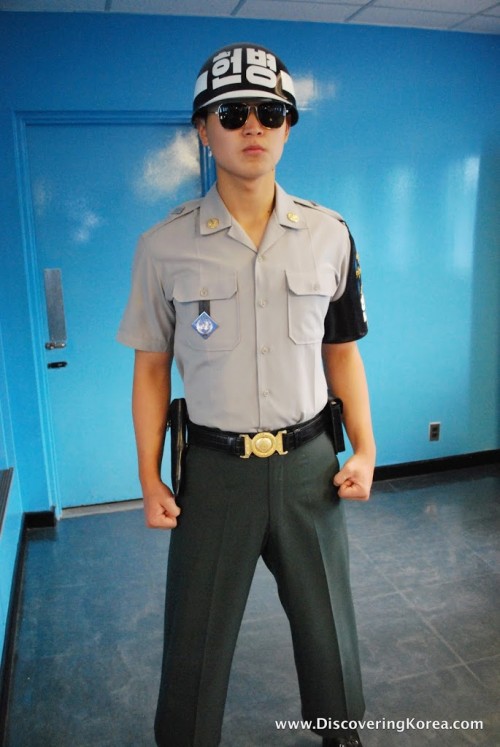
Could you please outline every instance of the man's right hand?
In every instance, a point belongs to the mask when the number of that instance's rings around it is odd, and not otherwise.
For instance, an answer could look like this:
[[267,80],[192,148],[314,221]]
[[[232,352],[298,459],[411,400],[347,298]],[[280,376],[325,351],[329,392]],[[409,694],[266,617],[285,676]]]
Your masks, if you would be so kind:
[[166,529],[171,529],[177,527],[177,518],[181,511],[175,500],[173,493],[164,483],[160,482],[154,488],[144,489],[144,508],[145,520],[147,527],[151,528]]
[[161,464],[168,418],[168,408],[170,400],[171,381],[170,377],[172,354],[167,352],[161,353],[136,350],[135,357],[133,395],[133,416],[138,455],[139,479],[143,489],[145,521],[147,526],[151,528],[171,529],[177,526],[177,517],[181,512],[169,487],[161,481]]

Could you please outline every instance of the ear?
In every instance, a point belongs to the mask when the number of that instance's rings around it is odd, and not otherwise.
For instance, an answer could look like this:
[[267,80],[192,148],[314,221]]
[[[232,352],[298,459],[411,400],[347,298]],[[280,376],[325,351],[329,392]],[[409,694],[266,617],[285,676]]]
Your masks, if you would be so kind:
[[196,127],[201,142],[203,146],[208,146],[209,144],[208,140],[206,124],[206,120],[200,117],[196,119]]
[[291,120],[290,116],[287,116],[285,122],[285,129],[284,142],[286,143],[289,137],[291,128]]

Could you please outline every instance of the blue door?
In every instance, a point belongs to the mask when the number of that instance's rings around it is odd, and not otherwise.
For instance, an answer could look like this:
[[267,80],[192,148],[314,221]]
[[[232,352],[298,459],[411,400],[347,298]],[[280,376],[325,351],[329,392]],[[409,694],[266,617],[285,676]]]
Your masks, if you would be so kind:
[[[46,319],[44,277],[56,275],[61,279],[67,341],[64,347],[39,344],[40,367],[46,378],[41,405],[46,411],[58,508],[140,498],[130,407],[133,353],[115,342],[115,334],[129,293],[131,265],[138,235],[166,215],[177,203],[201,195],[199,150],[194,130],[184,121],[167,123],[101,120],[79,122],[77,116],[70,122],[30,122],[26,128],[27,158],[33,220],[33,251],[39,312]],[[46,342],[50,341],[49,323],[44,321]],[[178,377],[173,394],[178,395],[181,389]]]

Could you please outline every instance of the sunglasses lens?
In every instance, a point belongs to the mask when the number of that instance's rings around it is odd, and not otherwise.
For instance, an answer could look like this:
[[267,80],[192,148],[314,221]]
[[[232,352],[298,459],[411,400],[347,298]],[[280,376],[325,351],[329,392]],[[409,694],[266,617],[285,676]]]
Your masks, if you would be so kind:
[[232,103],[221,104],[218,108],[218,114],[220,123],[225,129],[232,130],[241,128],[245,123],[248,116],[248,106],[242,103],[230,102]]
[[[224,104],[220,104],[217,110],[220,123],[225,129],[234,130],[243,127],[248,118],[251,107],[245,103],[233,102],[229,102]],[[287,113],[287,109],[285,104],[278,102],[264,102],[256,105],[257,116],[262,126],[273,129],[281,127],[285,119]]]
[[266,102],[260,104],[257,106],[258,118],[262,125],[267,128],[278,128],[282,126],[286,115],[286,109],[285,105],[279,102]]

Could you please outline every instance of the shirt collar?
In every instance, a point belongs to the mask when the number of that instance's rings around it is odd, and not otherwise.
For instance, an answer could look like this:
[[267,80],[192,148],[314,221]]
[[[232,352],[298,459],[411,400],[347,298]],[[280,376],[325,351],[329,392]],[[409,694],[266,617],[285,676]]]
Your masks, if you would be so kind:
[[232,223],[232,217],[222,200],[217,190],[216,184],[214,184],[202,200],[200,211],[200,231],[202,235],[209,235],[230,227]]
[[277,184],[276,185],[276,192],[275,213],[280,224],[285,227],[297,230],[306,228],[306,223],[303,212],[300,205]]
[[[202,200],[200,211],[200,231],[202,235],[209,235],[228,228],[232,225],[233,221],[232,217],[221,198],[215,183]],[[307,225],[300,205],[276,183],[276,199],[274,212],[278,222],[283,227],[298,230],[303,229]]]

